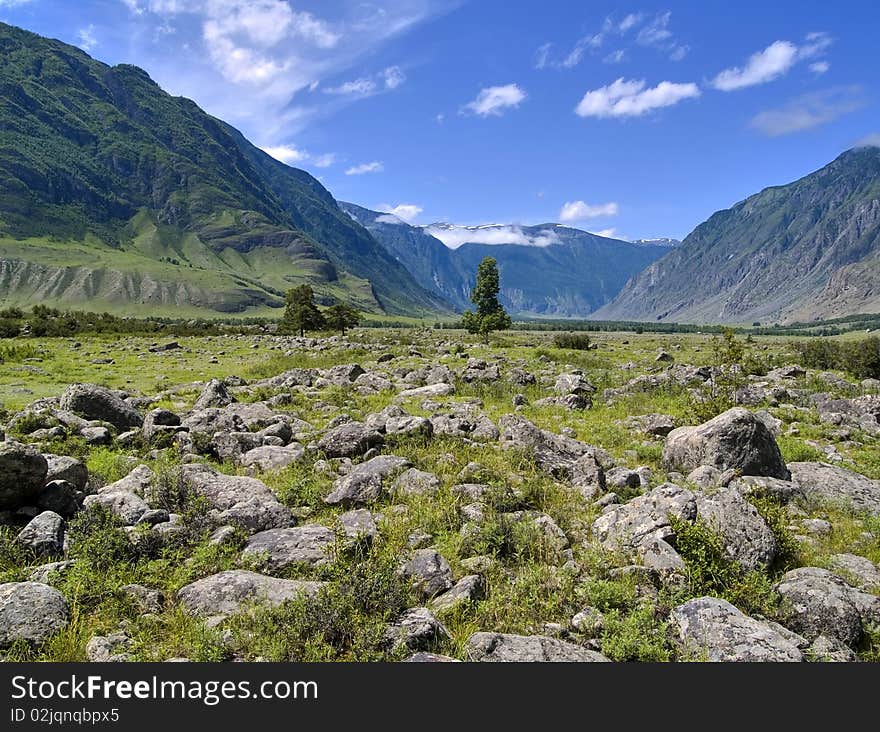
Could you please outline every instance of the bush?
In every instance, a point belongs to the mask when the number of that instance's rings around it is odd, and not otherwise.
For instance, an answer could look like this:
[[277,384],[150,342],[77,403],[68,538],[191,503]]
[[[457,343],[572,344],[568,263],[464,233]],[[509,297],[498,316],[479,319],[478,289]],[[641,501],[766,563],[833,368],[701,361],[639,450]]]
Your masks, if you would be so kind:
[[555,347],[563,349],[578,350],[589,350],[591,346],[591,340],[588,334],[581,333],[561,333],[554,336],[553,342]]
[[812,339],[794,344],[794,348],[804,366],[823,370],[834,369],[846,371],[859,378],[880,378],[880,338],[873,336],[855,341],[835,341],[828,339]]

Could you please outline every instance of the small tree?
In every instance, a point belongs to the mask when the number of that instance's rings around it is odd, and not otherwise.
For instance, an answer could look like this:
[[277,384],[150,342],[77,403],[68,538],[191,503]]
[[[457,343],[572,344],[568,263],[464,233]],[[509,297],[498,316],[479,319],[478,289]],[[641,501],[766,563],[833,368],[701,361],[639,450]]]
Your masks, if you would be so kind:
[[324,314],[328,327],[340,331],[343,336],[347,328],[351,328],[357,326],[360,320],[360,312],[349,305],[342,303],[337,303],[326,310]]
[[304,336],[305,330],[319,330],[326,327],[326,322],[324,316],[318,308],[314,300],[314,294],[312,288],[308,285],[302,285],[287,291],[286,296],[286,305],[285,312],[280,325],[280,332],[285,333],[294,333],[299,331],[300,337]]
[[462,321],[463,327],[471,333],[479,333],[484,337],[484,341],[488,343],[489,335],[492,331],[509,329],[512,324],[511,319],[498,301],[498,294],[500,290],[500,280],[496,260],[491,257],[485,257],[478,267],[476,278],[476,284],[471,296],[471,301],[476,307],[476,312],[469,311],[463,314]]

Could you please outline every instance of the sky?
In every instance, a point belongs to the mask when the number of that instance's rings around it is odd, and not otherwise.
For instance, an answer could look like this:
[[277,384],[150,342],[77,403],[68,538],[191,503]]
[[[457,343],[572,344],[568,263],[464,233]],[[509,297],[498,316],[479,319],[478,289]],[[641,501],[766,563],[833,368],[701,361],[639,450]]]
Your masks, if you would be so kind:
[[880,25],[880,4],[873,0],[779,0],[620,2],[445,0],[0,0],[0,20],[76,45],[107,64],[138,64],[170,93],[191,98],[210,113],[235,125],[254,143],[282,161],[315,174],[336,198],[393,214],[415,225],[435,222],[529,224],[556,222],[625,239],[685,236],[709,216],[766,187],[791,182],[827,164],[845,150],[868,141],[880,145],[880,66],[877,62],[876,30]]

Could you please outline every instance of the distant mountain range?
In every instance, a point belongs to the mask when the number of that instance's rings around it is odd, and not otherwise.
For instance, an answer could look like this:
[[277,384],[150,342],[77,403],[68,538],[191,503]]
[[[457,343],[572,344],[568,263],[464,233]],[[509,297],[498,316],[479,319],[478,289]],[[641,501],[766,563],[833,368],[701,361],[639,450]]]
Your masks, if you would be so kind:
[[665,247],[643,245],[607,238],[569,227],[551,223],[536,226],[492,225],[465,227],[439,223],[424,227],[413,226],[395,217],[341,201],[340,206],[371,233],[415,278],[420,285],[447,299],[462,310],[470,306],[469,298],[478,264],[486,256],[493,256],[498,262],[501,285],[500,300],[510,313],[522,317],[585,317],[610,300],[629,278],[666,253]]
[[866,147],[848,151],[827,166],[791,184],[769,188],[724,211],[720,211],[694,230],[681,244],[629,282],[615,298],[591,317],[598,319],[623,319],[712,323],[741,323],[822,319],[868,312],[880,312],[880,147]]

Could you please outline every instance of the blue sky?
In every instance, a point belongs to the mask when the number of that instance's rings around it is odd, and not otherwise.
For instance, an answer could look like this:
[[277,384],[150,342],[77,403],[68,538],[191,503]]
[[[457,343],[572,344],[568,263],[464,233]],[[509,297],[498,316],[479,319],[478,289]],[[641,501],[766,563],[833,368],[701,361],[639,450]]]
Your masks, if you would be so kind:
[[141,65],[168,91],[194,99],[209,112],[234,124],[255,144],[319,177],[337,198],[396,213],[415,223],[540,223],[563,220],[573,226],[626,238],[683,237],[710,215],[767,186],[789,182],[816,169],[865,139],[880,140],[876,31],[880,24],[880,5],[874,1],[762,0],[679,2],[502,2],[494,0],[321,0],[0,0],[0,19],[78,45],[103,62]]

